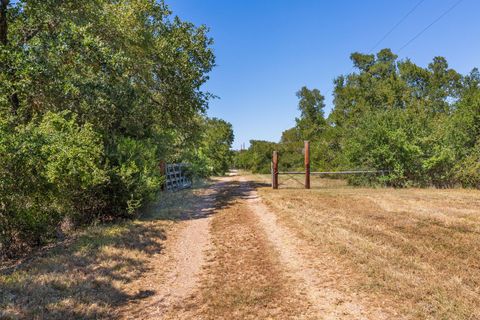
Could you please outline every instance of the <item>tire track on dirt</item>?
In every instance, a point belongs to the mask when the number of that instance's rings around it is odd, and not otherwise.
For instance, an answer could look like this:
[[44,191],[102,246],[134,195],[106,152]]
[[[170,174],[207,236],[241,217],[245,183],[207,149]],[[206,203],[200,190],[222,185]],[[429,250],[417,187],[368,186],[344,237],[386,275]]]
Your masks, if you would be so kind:
[[244,177],[239,177],[242,183],[244,188],[248,188],[250,196],[245,200],[260,222],[260,227],[264,229],[270,241],[278,252],[286,273],[289,275],[296,284],[297,294],[305,295],[309,303],[309,314],[316,319],[388,319],[388,316],[379,310],[369,310],[364,305],[359,297],[347,294],[335,288],[335,284],[326,275],[331,274],[332,270],[321,270],[319,265],[304,256],[301,251],[309,250],[308,245],[301,239],[296,236],[288,229],[278,223],[276,215],[267,208],[262,202],[256,191],[249,184]]
[[233,319],[313,319],[305,315],[306,306],[303,297],[292,294],[293,288],[287,275],[283,273],[283,269],[276,252],[267,238],[263,229],[259,227],[258,219],[244,200],[248,197],[249,190],[243,187],[237,179],[227,178],[228,187],[222,195],[224,205],[219,205],[220,210],[214,216],[211,225],[212,249],[209,253],[209,263],[206,265],[201,287],[184,305],[173,318],[178,319]]
[[141,289],[139,294],[143,293],[148,297],[135,304],[131,304],[124,310],[120,312],[122,319],[163,319],[194,292],[198,284],[202,269],[205,262],[205,253],[211,245],[210,229],[211,217],[215,210],[217,194],[223,189],[222,183],[217,183],[208,188],[207,193],[195,205],[193,210],[182,214],[182,221],[175,232],[171,235],[166,244],[166,253],[158,256],[150,262],[150,273],[133,285]]
[[185,219],[167,242],[166,254],[151,261],[151,273],[135,286],[147,292],[152,292],[152,296],[138,302],[125,313],[124,319],[215,319],[219,318],[232,319],[265,319],[269,318],[284,319],[389,319],[381,310],[374,309],[358,294],[339,289],[336,280],[341,274],[342,270],[332,270],[332,266],[321,261],[324,257],[315,257],[315,248],[277,221],[277,217],[261,200],[251,183],[243,177],[224,177],[208,189],[208,195],[199,200],[194,209]]

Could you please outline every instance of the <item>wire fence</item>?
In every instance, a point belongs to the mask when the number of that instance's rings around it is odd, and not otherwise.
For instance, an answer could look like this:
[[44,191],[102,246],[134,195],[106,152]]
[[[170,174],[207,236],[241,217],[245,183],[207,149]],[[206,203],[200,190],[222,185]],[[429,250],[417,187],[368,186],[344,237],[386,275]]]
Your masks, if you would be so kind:
[[[332,180],[337,180],[341,177],[348,176],[348,183],[357,180],[357,184],[361,180],[363,185],[366,182],[372,182],[378,179],[377,175],[384,175],[390,171],[386,170],[378,170],[368,169],[337,171],[311,171],[310,152],[310,143],[307,139],[304,143],[303,153],[304,157],[304,171],[279,171],[279,154],[276,150],[272,152],[271,173],[271,184],[273,189],[278,189],[280,186],[285,184],[284,180],[288,182],[293,181],[297,184],[303,185],[305,189],[310,189],[312,186],[312,178],[317,177],[321,177],[316,181],[322,181],[322,178],[332,178]],[[303,182],[302,182],[294,177],[301,175],[305,176]],[[287,179],[283,179],[282,176],[287,176]],[[339,179],[343,181],[347,179]]]

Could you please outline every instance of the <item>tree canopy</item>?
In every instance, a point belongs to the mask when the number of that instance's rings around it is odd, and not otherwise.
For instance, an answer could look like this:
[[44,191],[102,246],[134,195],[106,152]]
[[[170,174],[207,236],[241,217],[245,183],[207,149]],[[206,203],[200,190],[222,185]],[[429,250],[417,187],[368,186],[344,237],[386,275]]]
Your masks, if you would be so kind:
[[[225,171],[233,136],[230,124],[204,116],[211,94],[201,89],[216,61],[206,26],[196,26],[175,16],[163,1],[149,0],[121,1],[105,0],[67,1],[49,0],[0,0],[0,249],[11,252],[19,244],[34,244],[44,242],[55,234],[61,221],[68,219],[76,223],[134,216],[139,208],[154,197],[162,181],[158,167],[159,160],[183,161],[196,152],[210,153],[215,148],[215,157],[204,156],[203,167],[196,167],[196,174],[219,174]],[[221,128],[217,136],[212,127]]]
[[[420,67],[408,59],[402,61],[389,49],[384,49],[375,54],[352,53],[351,58],[355,72],[337,77],[334,81],[334,107],[326,119],[323,112],[323,97],[317,89],[308,89],[304,87],[298,92],[300,117],[296,120],[296,126],[283,132],[280,142],[273,147],[280,152],[280,166],[287,169],[301,169],[303,165],[302,149],[304,140],[311,140],[312,170],[370,169],[387,170],[388,174],[380,177],[351,179],[356,183],[384,183],[394,186],[429,186],[446,187],[451,186],[480,187],[480,159],[479,155],[480,135],[480,76],[477,68],[467,75],[462,75],[450,68],[445,58],[436,56],[426,68]],[[265,172],[269,171],[269,164],[265,164],[260,168],[252,164],[243,166],[251,170]],[[253,146],[242,154],[243,158],[249,152],[252,158],[258,151],[258,146]],[[265,145],[265,153],[273,148]]]

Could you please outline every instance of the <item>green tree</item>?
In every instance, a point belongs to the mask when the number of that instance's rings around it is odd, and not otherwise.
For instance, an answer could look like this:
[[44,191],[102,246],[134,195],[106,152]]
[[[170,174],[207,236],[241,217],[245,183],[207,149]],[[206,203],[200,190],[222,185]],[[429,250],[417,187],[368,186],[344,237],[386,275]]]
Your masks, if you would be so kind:
[[456,157],[451,145],[446,140],[446,132],[444,128],[448,126],[456,109],[456,101],[459,97],[462,77],[449,67],[445,59],[441,57],[434,58],[427,68],[422,68],[409,61],[397,61],[397,57],[388,49],[384,49],[375,55],[352,54],[352,62],[359,72],[337,78],[335,82],[335,106],[328,119],[332,126],[329,139],[335,139],[332,144],[338,152],[340,160],[336,162],[352,168],[363,167],[374,169],[387,169],[391,172],[386,178],[387,182],[397,186],[413,184],[445,186],[453,183],[453,169]]
[[303,87],[297,92],[297,96],[299,99],[298,108],[301,113],[301,117],[296,119],[296,124],[301,136],[305,140],[310,140],[318,136],[325,129],[326,123],[324,116],[324,98],[318,89],[309,90],[307,87]]
[[279,165],[282,170],[299,170],[303,167],[304,163],[304,159],[302,153],[304,146],[304,140],[302,139],[302,135],[298,127],[293,127],[293,128],[286,130],[282,133],[281,139],[278,147],[281,158]]
[[[201,89],[215,63],[207,27],[197,27],[174,16],[163,1],[147,0],[126,1],[100,0],[74,1],[39,0],[0,1],[0,117],[5,133],[3,162],[28,169],[36,163],[50,175],[40,179],[40,169],[26,172],[32,172],[24,181],[29,201],[28,212],[36,212],[52,219],[39,223],[51,229],[57,225],[67,211],[75,211],[76,221],[83,222],[120,216],[131,216],[154,195],[161,181],[158,171],[158,160],[178,159],[186,149],[192,150],[205,129],[200,120],[204,115],[211,95]],[[74,172],[86,179],[82,168],[87,168],[87,159],[80,157],[60,158],[63,144],[73,143],[60,128],[50,130],[57,140],[51,141],[36,131],[45,129],[42,121],[62,123],[52,115],[65,119],[67,127],[88,128],[100,150],[94,157],[102,166],[90,172],[98,183],[81,184],[70,175]],[[25,209],[21,203],[23,191],[12,191],[9,175],[4,172],[3,181],[4,189],[16,193],[4,206],[9,216],[21,217]],[[61,194],[55,190],[61,185],[79,200],[54,207],[48,203],[61,203]],[[34,153],[23,153],[23,159],[18,159],[18,147],[30,145]],[[59,151],[58,157],[46,157],[41,148]],[[26,131],[37,134],[28,138],[20,133]],[[42,137],[41,141],[32,141],[33,137]]]
[[191,160],[189,161],[195,166],[195,170],[199,174],[204,176],[217,175],[224,175],[228,170],[232,162],[232,153],[231,148],[234,138],[233,129],[231,124],[221,119],[215,118],[208,118],[204,120],[203,126],[204,126],[202,137],[198,147],[197,147]]
[[277,149],[277,144],[273,142],[258,140],[251,140],[250,145],[248,149],[237,152],[235,161],[240,168],[248,170],[254,173],[270,173],[271,169],[271,164],[273,151]]

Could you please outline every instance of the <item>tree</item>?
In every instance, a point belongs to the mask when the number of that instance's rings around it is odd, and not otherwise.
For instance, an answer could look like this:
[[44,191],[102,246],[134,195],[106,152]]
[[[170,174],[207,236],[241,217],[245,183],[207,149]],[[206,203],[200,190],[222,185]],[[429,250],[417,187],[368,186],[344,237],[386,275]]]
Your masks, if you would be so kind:
[[[15,195],[10,202],[0,198],[2,214],[18,218],[17,228],[28,225],[20,190],[28,190],[28,211],[60,218],[43,220],[42,225],[52,229],[73,210],[78,222],[134,216],[138,209],[154,196],[161,181],[158,170],[158,160],[178,159],[186,149],[192,150],[207,128],[201,124],[211,95],[201,89],[215,63],[208,30],[205,26],[197,27],[172,15],[166,4],[154,0],[120,1],[107,0],[67,1],[49,0],[0,0],[0,112],[0,118],[6,137],[2,161],[8,166],[15,164],[20,172],[24,169],[32,174],[24,179],[20,189],[10,182],[9,173],[3,172],[2,193]],[[27,144],[35,150],[62,150],[60,144],[71,145],[71,155],[81,151],[61,128],[50,132],[59,139],[52,142],[39,133],[44,122],[52,121],[70,129],[72,135],[84,129],[91,133],[92,141],[85,141],[86,148],[93,142],[99,146],[95,153],[95,162],[100,167],[90,172],[96,176],[96,183],[83,185],[71,177],[72,172],[82,173],[83,157],[59,159],[36,151],[30,155],[20,150]],[[62,194],[56,191],[59,184],[76,196],[60,202]],[[56,176],[55,181],[37,177],[44,168]],[[43,138],[32,143],[22,132],[29,132]],[[28,171],[35,163],[42,167]],[[18,154],[22,154],[24,158],[18,160]]]
[[301,135],[304,140],[310,140],[320,134],[325,129],[326,123],[323,110],[325,106],[323,97],[318,89],[309,90],[307,87],[303,87],[296,93],[299,100],[298,108],[301,113],[301,117],[296,119],[297,127]]
[[304,138],[311,141],[312,165],[322,169],[367,169],[388,170],[389,174],[379,177],[355,179],[354,183],[385,183],[398,187],[413,185],[447,187],[460,184],[466,186],[478,186],[480,174],[478,163],[478,146],[480,111],[478,102],[480,77],[477,70],[464,77],[449,67],[445,58],[436,56],[426,68],[418,66],[408,59],[399,61],[397,56],[389,49],[384,49],[375,54],[352,53],[351,60],[357,71],[335,78],[334,108],[325,121],[323,114],[323,98],[317,90],[302,89],[298,92],[300,115],[296,127],[284,132],[278,148],[286,166],[297,170],[303,166],[300,154]]
[[252,140],[251,139],[249,149],[236,152],[234,161],[239,168],[248,170],[254,173],[270,173],[271,168],[271,164],[273,151],[277,149],[277,144],[273,142],[266,141],[260,140]]
[[195,171],[200,175],[204,176],[219,175],[224,175],[229,168],[232,162],[232,151],[230,150],[234,139],[233,129],[231,124],[221,119],[215,118],[206,118],[203,124],[204,128],[201,140],[190,161],[196,167]]
[[304,145],[304,141],[302,137],[301,133],[298,127],[293,127],[283,132],[281,138],[280,142],[278,147],[281,158],[279,165],[283,170],[298,170],[303,167],[304,160],[302,152]]

